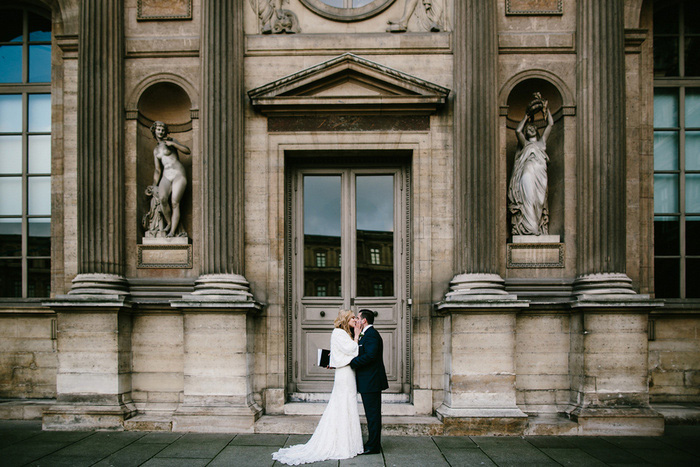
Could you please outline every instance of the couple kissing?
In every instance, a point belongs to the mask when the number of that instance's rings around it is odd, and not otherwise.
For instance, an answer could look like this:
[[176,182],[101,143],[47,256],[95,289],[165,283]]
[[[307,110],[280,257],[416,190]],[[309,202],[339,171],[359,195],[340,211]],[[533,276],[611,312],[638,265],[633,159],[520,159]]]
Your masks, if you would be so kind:
[[[288,465],[296,465],[332,459],[347,459],[363,454],[379,454],[381,449],[381,391],[389,388],[383,361],[383,340],[374,327],[374,311],[362,309],[356,318],[351,310],[341,310],[334,323],[330,346],[330,367],[335,369],[334,383],[328,404],[311,438],[307,443],[284,448],[273,454],[273,459]],[[363,445],[357,402],[357,392],[361,395],[367,421],[369,437]]]

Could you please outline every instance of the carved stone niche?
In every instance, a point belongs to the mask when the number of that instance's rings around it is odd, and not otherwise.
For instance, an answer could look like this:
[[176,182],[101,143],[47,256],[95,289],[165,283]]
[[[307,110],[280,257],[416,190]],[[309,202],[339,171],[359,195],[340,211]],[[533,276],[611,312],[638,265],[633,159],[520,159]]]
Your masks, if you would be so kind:
[[[564,268],[564,244],[560,241],[565,231],[564,207],[565,203],[565,167],[564,120],[565,108],[562,96],[557,87],[545,79],[539,78],[528,78],[514,86],[508,97],[506,119],[506,153],[508,186],[510,186],[515,157],[519,147],[515,130],[525,113],[527,106],[533,99],[533,94],[539,92],[548,103],[554,122],[551,132],[546,142],[546,152],[549,157],[547,168],[547,180],[548,192],[546,210],[549,219],[548,224],[549,234],[541,235],[513,235],[511,231],[512,224],[511,213],[507,214],[507,236],[512,240],[508,243],[507,254],[507,265],[508,269],[527,268]],[[541,137],[546,124],[543,114],[539,111],[534,122]]]
[[156,144],[151,128],[154,122],[159,121],[166,123],[171,137],[189,148],[193,148],[193,141],[191,113],[191,101],[186,91],[176,84],[168,82],[158,82],[147,88],[140,97],[138,102],[137,129],[137,210],[136,214],[137,230],[137,238],[141,239],[137,247],[137,267],[161,269],[166,268],[192,268],[192,246],[188,233],[192,233],[193,223],[192,194],[192,158],[196,154],[179,151],[178,157],[185,171],[187,183],[180,205],[180,219],[178,233],[175,237],[166,237],[165,232],[156,232],[144,224],[144,218],[148,216],[152,208],[152,198],[146,194],[148,187],[154,185],[154,172],[155,168],[154,151]]
[[429,129],[429,117],[445,104],[450,90],[350,53],[339,56],[249,91],[252,106],[268,117],[268,131],[424,131]]

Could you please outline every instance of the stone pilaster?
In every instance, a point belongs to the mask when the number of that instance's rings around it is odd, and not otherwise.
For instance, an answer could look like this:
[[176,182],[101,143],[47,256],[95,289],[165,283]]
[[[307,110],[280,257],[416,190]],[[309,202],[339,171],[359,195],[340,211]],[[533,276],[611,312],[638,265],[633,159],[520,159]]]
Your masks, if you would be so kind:
[[576,296],[633,294],[632,284],[625,274],[626,216],[625,158],[626,148],[624,26],[623,2],[602,0],[577,2],[577,103],[578,107],[577,158],[577,245],[578,277],[573,286]]
[[196,284],[196,293],[234,295],[242,283],[247,283],[242,275],[244,267],[243,255],[244,227],[243,217],[244,143],[244,113],[245,95],[243,82],[244,46],[243,17],[244,0],[204,0],[203,5],[202,74],[202,90],[203,193],[202,218],[203,223],[202,254],[202,274]]
[[498,274],[498,212],[503,196],[498,191],[498,116],[497,93],[497,64],[498,60],[496,3],[490,0],[467,0],[455,3],[454,58],[454,123],[455,185],[455,267],[458,273],[453,280],[449,300],[474,295],[505,295],[504,282]]
[[85,0],[81,3],[79,24],[80,30],[78,64],[78,187],[78,275],[73,282],[72,293],[124,294],[129,290],[124,278],[124,237],[125,215],[124,211],[123,126],[123,2],[119,0]]

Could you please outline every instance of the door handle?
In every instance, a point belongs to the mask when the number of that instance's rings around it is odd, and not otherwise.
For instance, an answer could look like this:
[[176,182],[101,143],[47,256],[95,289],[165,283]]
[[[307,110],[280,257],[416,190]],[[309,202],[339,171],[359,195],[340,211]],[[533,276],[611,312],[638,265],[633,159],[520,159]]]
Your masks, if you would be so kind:
[[326,315],[325,311],[320,311],[320,315],[321,317],[325,317],[325,313]]

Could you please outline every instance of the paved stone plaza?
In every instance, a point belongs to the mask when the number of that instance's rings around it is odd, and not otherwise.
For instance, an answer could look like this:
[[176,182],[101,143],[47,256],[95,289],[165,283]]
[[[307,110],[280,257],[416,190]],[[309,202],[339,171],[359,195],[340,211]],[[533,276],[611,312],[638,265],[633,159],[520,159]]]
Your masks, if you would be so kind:
[[[663,437],[573,437],[551,436],[521,437],[384,437],[382,455],[363,456],[348,460],[308,464],[315,466],[496,466],[534,465],[539,466],[572,465],[578,466],[657,465],[677,466],[697,465],[700,454],[700,426],[667,426]],[[156,432],[43,432],[39,421],[0,421],[0,465],[5,466],[151,466],[264,466],[281,465],[272,461],[271,453],[283,446],[305,442],[310,435],[230,434],[207,434]]]

